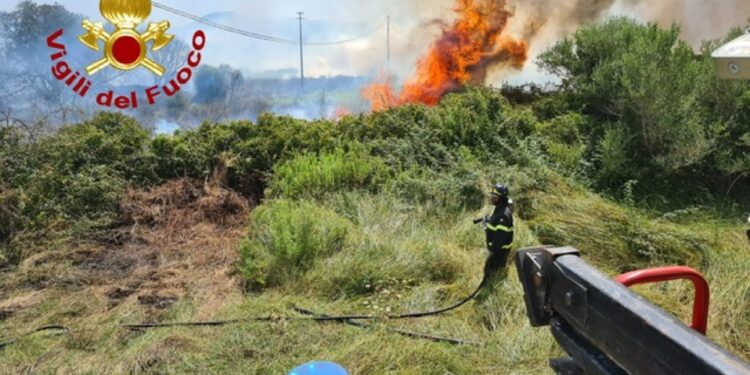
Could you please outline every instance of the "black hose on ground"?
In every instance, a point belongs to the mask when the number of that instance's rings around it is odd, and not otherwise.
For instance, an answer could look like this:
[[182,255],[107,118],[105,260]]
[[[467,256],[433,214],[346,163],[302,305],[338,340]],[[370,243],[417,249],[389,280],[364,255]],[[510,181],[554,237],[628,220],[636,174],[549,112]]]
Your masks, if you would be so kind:
[[[209,321],[187,322],[157,323],[121,324],[120,328],[135,330],[182,327],[216,327],[242,323],[299,320],[316,321],[320,322],[331,321],[343,322],[354,326],[367,327],[363,324],[354,321],[359,320],[387,320],[416,319],[440,315],[461,307],[476,297],[489,280],[489,274],[486,266],[483,278],[476,290],[467,297],[455,304],[441,309],[423,312],[417,312],[394,315],[375,316],[371,315],[353,315],[331,316],[323,314],[317,314],[307,309],[293,307],[296,312],[306,315],[306,317],[288,318],[276,316],[254,317],[239,319]],[[443,341],[455,344],[474,344],[466,341],[427,335],[406,331],[391,329],[393,332],[411,337],[427,339],[434,341]],[[0,344],[0,349],[15,344],[18,340],[36,333],[44,331],[58,330],[67,333],[73,332],[68,328],[61,325],[47,325],[39,328],[11,341]]]
[[[407,337],[429,340],[435,342],[444,342],[455,345],[477,345],[477,343],[475,342],[452,338],[431,335],[410,331],[387,327],[388,331]],[[369,328],[370,325],[352,320],[346,320],[344,321],[335,321],[337,322],[360,328]],[[307,315],[319,317],[328,317],[325,315],[316,313],[312,311],[295,307],[294,310],[304,315]]]
[[[285,320],[306,320],[323,322],[328,321],[369,320],[389,320],[414,319],[440,315],[461,307],[476,297],[485,285],[489,278],[489,273],[485,272],[482,280],[476,290],[467,297],[455,304],[445,308],[431,311],[378,316],[372,315],[350,315],[332,316],[321,314],[305,314],[308,315],[316,315],[302,318],[264,317],[255,317],[240,319],[214,321],[196,322],[156,323],[126,324],[121,325],[122,328],[133,329],[151,329],[155,328],[217,326],[254,322],[267,322]],[[310,312],[310,310],[294,306],[294,309],[299,312],[304,311]],[[485,265],[485,270],[489,269]]]
[[[317,321],[337,321],[360,320],[389,320],[412,319],[422,318],[439,315],[452,311],[461,307],[476,297],[485,285],[489,278],[488,273],[485,273],[483,278],[476,290],[469,296],[457,303],[448,307],[433,311],[421,312],[407,313],[395,315],[376,316],[370,315],[353,315],[329,316],[321,315],[316,318]],[[300,310],[299,308],[295,307],[295,310]]]
[[[415,319],[439,315],[456,309],[464,305],[476,297],[483,287],[489,277],[485,274],[484,278],[477,289],[469,296],[457,303],[451,306],[437,310],[432,311],[380,316],[366,315],[354,315],[332,316],[316,314],[305,314],[308,315],[316,315],[302,318],[268,317],[255,317],[240,319],[194,322],[153,323],[123,324],[120,327],[133,330],[144,329],[182,327],[212,327],[243,323],[258,322],[269,322],[287,320],[331,321],[366,320],[382,320]],[[294,306],[294,310],[298,312],[309,310]]]

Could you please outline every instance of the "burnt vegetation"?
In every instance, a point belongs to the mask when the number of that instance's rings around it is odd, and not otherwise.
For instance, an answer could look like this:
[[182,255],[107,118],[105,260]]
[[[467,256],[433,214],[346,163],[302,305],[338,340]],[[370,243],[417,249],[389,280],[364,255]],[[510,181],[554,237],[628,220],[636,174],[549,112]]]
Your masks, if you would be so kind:
[[[64,372],[131,373],[283,372],[304,358],[327,355],[339,358],[355,373],[377,373],[388,365],[403,373],[468,373],[539,372],[555,349],[550,338],[525,326],[519,286],[509,282],[487,308],[469,308],[439,322],[409,322],[422,330],[438,329],[488,344],[478,348],[451,348],[396,339],[376,329],[362,333],[329,326],[290,327],[284,322],[211,332],[113,333],[113,325],[122,319],[154,321],[289,313],[286,303],[302,300],[328,311],[367,311],[377,313],[425,308],[455,299],[474,283],[482,262],[482,237],[469,221],[482,210],[488,183],[503,180],[511,186],[518,218],[516,248],[544,243],[575,246],[600,268],[612,274],[655,265],[687,264],[705,271],[716,291],[710,337],[744,358],[750,358],[747,267],[750,263],[739,218],[750,200],[750,84],[716,81],[707,53],[719,42],[708,42],[699,58],[679,40],[677,29],[664,30],[625,19],[616,19],[586,28],[542,54],[540,64],[561,78],[560,87],[492,89],[472,86],[444,97],[438,106],[409,105],[333,120],[304,120],[266,113],[251,121],[206,121],[196,129],[155,137],[134,118],[114,113],[98,113],[89,120],[41,134],[9,122],[0,127],[0,327],[10,334],[26,331],[27,326],[60,321],[83,332],[63,339],[65,355],[45,356],[46,365]],[[51,338],[38,338],[37,344],[0,351],[0,369],[20,370],[42,355]],[[643,292],[680,317],[689,315],[689,287],[671,285]],[[220,81],[221,68],[205,72]],[[209,105],[214,97],[199,98]]]

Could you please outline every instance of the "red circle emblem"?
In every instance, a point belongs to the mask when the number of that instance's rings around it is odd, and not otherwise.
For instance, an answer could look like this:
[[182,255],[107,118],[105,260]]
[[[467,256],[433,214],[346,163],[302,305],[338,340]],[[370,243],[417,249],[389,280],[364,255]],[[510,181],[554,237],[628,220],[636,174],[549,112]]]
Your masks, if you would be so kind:
[[124,65],[129,65],[135,63],[141,57],[141,48],[138,40],[132,36],[124,35],[117,38],[112,46],[112,55],[117,62]]

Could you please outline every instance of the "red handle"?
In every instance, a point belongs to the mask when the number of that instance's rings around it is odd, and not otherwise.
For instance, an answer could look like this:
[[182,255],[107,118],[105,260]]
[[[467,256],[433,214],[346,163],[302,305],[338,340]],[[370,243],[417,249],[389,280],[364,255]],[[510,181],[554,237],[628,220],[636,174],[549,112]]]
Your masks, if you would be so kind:
[[691,327],[705,336],[707,331],[710,293],[708,283],[703,276],[697,271],[688,267],[663,267],[631,272],[618,276],[616,281],[628,287],[640,284],[653,283],[684,279],[691,280],[695,288],[695,298],[693,308],[693,314]]

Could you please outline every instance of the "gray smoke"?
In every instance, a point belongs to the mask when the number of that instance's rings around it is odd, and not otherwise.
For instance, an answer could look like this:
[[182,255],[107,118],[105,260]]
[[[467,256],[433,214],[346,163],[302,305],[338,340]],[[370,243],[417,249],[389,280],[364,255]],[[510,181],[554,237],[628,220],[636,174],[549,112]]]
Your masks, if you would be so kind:
[[[531,62],[542,52],[564,38],[569,36],[581,27],[614,16],[627,16],[642,22],[654,22],[665,28],[677,23],[682,29],[682,38],[697,50],[703,41],[723,38],[734,27],[746,27],[750,19],[750,0],[662,0],[658,1],[638,0],[570,0],[566,1],[546,0],[513,0],[512,5],[514,13],[509,31],[513,35],[529,42]],[[520,75],[515,71],[504,68],[496,69],[487,81],[490,83],[499,84],[509,79],[515,82],[546,80],[554,79],[539,72],[533,64],[528,63]]]
[[515,14],[513,21],[513,31],[523,38],[546,46],[551,41],[562,39],[580,27],[602,19],[608,16],[622,15],[631,17],[644,22],[655,22],[662,26],[667,27],[674,23],[680,25],[683,38],[696,48],[704,40],[722,38],[732,27],[746,26],[750,17],[750,0],[662,0],[658,1],[636,0],[571,0],[562,2],[553,0],[516,0],[514,4]]
[[617,6],[623,8],[632,7],[637,15],[647,20],[655,22],[663,26],[667,26],[673,23],[677,23],[682,26],[683,38],[696,48],[704,40],[723,38],[731,28],[736,26],[747,27],[750,20],[750,1],[744,0],[719,0],[703,1],[695,0],[679,1],[675,0],[645,1],[627,0]]

